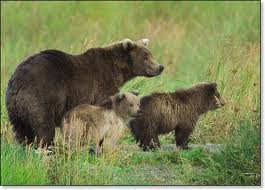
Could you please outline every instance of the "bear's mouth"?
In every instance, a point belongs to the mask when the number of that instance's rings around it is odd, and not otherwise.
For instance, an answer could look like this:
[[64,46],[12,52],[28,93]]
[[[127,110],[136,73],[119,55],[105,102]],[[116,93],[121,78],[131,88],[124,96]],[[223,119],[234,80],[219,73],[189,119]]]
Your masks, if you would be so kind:
[[149,77],[153,77],[159,75],[157,74],[148,74],[145,76]]
[[223,107],[225,104],[225,103],[224,99],[220,98],[216,96],[214,96],[214,97],[216,101],[216,107],[219,108]]
[[137,113],[129,115],[133,118],[136,118],[142,115],[142,112],[137,112],[139,113]]
[[146,77],[152,77],[160,75],[162,72],[163,71],[157,71],[159,72],[151,73],[146,73]]

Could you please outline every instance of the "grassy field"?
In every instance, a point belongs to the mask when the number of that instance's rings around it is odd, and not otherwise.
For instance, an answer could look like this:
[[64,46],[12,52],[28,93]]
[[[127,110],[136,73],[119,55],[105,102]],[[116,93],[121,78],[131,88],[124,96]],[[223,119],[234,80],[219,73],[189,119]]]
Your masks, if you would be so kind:
[[[27,185],[31,184],[40,185],[132,185],[261,185],[260,132],[260,2],[218,2],[110,2],[58,2],[54,3],[40,2],[1,2],[1,160],[1,185]],[[157,61],[165,66],[165,70],[161,76],[149,79],[140,77],[128,82],[121,90],[138,90],[141,96],[149,94],[154,91],[171,92],[180,87],[188,87],[195,83],[203,81],[216,81],[220,92],[228,103],[224,108],[207,114],[201,117],[191,138],[191,144],[222,144],[224,148],[219,152],[209,152],[202,148],[194,148],[190,150],[164,149],[153,152],[143,152],[138,148],[128,130],[115,152],[96,157],[89,155],[88,151],[77,150],[73,152],[56,151],[54,155],[50,156],[38,154],[30,147],[23,147],[15,142],[5,107],[5,94],[7,83],[16,66],[27,57],[44,49],[57,49],[74,54],[78,54],[91,47],[102,46],[126,38],[135,40],[145,37],[150,38],[150,48]],[[159,137],[163,146],[175,143],[173,134]]]

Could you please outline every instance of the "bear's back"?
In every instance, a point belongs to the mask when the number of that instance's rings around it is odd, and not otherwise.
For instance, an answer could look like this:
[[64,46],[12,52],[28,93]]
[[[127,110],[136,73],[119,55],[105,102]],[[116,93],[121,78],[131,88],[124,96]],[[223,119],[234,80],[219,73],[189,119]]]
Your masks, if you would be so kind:
[[197,118],[197,114],[192,113],[197,111],[192,108],[192,106],[188,98],[184,96],[185,92],[178,93],[154,93],[148,96],[143,97],[141,100],[141,108],[144,114],[139,118],[137,118],[148,126],[156,126],[159,133],[165,133],[169,132],[174,129],[177,124],[182,123],[189,122],[190,119]]
[[[112,109],[106,109],[99,106],[95,106],[87,104],[83,104],[78,106],[67,112],[63,118],[62,123],[63,134],[70,137],[74,135],[80,138],[82,144],[88,144],[92,142],[97,144],[101,139],[106,138],[110,140],[109,142],[110,143],[115,139],[119,138],[122,134],[124,127],[124,123],[121,118],[118,117]],[[68,139],[70,144],[75,144],[77,139],[77,138],[73,137]]]
[[37,86],[43,82],[55,83],[69,80],[73,75],[74,69],[73,64],[74,58],[70,55],[60,51],[56,50],[45,50],[28,58],[18,65],[10,80],[8,89],[11,88],[14,90],[20,86],[22,86],[19,83],[31,85]]

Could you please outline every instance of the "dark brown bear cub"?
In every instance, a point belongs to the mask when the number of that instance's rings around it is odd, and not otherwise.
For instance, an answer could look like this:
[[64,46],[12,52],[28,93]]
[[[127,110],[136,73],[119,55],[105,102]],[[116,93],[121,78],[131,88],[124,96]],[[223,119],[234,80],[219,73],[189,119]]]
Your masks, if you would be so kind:
[[144,39],[134,42],[128,39],[123,40],[105,47],[91,48],[79,55],[73,55],[57,50],[49,50],[43,51],[30,57],[21,63],[16,69],[8,83],[6,94],[6,106],[9,118],[16,136],[16,139],[21,143],[25,141],[31,144],[37,136],[38,141],[42,140],[43,144],[48,145],[52,143],[55,133],[55,128],[59,126],[62,118],[65,113],[76,106],[82,104],[99,105],[101,101],[118,92],[120,87],[126,82],[138,76],[152,77],[161,74],[164,66],[157,64],[151,53],[147,48],[148,39]]
[[224,105],[224,101],[218,92],[216,83],[200,83],[188,89],[177,90],[172,93],[154,93],[141,99],[141,109],[143,113],[142,115],[130,121],[130,129],[137,142],[140,142],[140,146],[145,150],[152,149],[160,146],[158,135],[168,133],[174,130],[175,134],[176,146],[179,146],[184,149],[188,147],[188,139],[195,126],[199,116],[208,111],[217,109]]

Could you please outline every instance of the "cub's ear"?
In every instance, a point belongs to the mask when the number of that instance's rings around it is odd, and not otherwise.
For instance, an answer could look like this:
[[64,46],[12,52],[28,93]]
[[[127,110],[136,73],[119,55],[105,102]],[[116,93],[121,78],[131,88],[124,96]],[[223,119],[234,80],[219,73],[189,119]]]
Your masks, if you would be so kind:
[[142,39],[137,41],[137,42],[146,47],[148,46],[150,40],[146,38]]
[[217,83],[214,82],[209,84],[211,88],[216,89],[217,87]]
[[106,99],[99,104],[99,106],[103,107],[107,109],[112,109],[113,103],[111,98],[110,97]]
[[138,96],[139,94],[140,93],[136,91],[132,91],[129,93],[135,94],[133,95]]
[[208,91],[209,93],[214,94],[216,91],[217,87],[217,83],[213,82],[214,83],[209,83],[207,86]]
[[119,94],[118,94],[116,98],[116,102],[119,103],[124,99],[125,99],[125,94],[121,93]]
[[122,45],[125,50],[130,50],[134,48],[135,46],[134,42],[132,40],[128,39],[124,39],[123,41],[122,39]]

